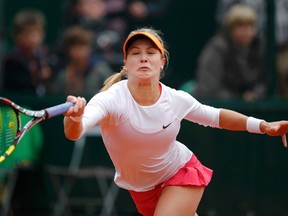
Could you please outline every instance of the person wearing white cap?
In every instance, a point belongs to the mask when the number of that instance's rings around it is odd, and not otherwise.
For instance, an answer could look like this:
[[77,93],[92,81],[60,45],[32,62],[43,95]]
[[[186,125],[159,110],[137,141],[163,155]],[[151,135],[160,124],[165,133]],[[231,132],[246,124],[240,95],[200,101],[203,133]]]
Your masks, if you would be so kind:
[[[205,188],[210,182],[213,171],[209,168],[202,165],[193,152],[176,139],[183,119],[206,126],[237,131],[244,131],[267,134],[271,136],[282,136],[285,148],[287,146],[285,134],[288,130],[288,121],[267,122],[253,117],[248,117],[235,111],[208,106],[200,103],[192,96],[184,91],[172,89],[160,82],[164,69],[169,60],[169,55],[159,32],[151,28],[143,28],[130,32],[123,46],[124,66],[120,72],[113,75],[105,81],[103,89],[87,102],[83,97],[68,96],[67,100],[75,103],[74,107],[70,108],[64,115],[64,133],[67,138],[73,140],[79,139],[83,134],[97,124],[99,125],[104,144],[115,167],[115,183],[120,187],[129,191],[139,212],[145,216],[153,216],[197,215],[197,209]],[[128,79],[121,79],[124,75]]]

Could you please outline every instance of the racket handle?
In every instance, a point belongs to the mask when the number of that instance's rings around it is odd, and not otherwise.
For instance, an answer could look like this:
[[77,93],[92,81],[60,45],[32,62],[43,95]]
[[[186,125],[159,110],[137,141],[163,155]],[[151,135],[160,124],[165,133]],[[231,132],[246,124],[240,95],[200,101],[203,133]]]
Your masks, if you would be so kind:
[[48,119],[62,114],[68,111],[70,107],[71,107],[75,104],[71,102],[67,102],[62,104],[61,104],[45,109],[46,113],[46,119]]

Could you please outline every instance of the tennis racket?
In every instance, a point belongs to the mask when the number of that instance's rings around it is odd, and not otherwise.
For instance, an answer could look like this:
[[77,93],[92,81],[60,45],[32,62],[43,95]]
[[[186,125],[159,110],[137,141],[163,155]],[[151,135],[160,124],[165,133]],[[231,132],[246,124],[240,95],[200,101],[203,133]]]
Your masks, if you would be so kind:
[[[69,108],[74,105],[72,102],[68,102],[48,108],[41,110],[37,111],[26,109],[16,104],[10,100],[6,98],[0,97],[0,163],[4,161],[14,150],[21,139],[33,126],[42,121],[62,114],[68,111]],[[33,118],[29,121],[22,128],[21,122],[20,113],[24,114],[31,117]]]

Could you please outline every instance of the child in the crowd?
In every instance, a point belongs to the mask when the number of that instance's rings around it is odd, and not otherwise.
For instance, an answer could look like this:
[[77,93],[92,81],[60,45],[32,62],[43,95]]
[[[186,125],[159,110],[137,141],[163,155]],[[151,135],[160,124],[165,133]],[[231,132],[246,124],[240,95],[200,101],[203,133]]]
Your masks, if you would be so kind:
[[63,41],[64,51],[68,59],[68,62],[55,78],[53,85],[53,92],[67,95],[68,94],[75,94],[91,96],[93,95],[102,87],[104,80],[112,74],[112,70],[108,64],[103,59],[100,55],[96,55],[92,54],[92,34],[90,31],[79,26],[74,26],[67,29],[63,36]]
[[16,92],[27,93],[42,96],[46,94],[49,90],[49,86],[52,76],[52,72],[48,64],[48,48],[44,45],[45,29],[45,17],[41,11],[30,9],[24,9],[17,13],[14,19],[13,26],[14,48],[3,58],[3,90],[11,92]]

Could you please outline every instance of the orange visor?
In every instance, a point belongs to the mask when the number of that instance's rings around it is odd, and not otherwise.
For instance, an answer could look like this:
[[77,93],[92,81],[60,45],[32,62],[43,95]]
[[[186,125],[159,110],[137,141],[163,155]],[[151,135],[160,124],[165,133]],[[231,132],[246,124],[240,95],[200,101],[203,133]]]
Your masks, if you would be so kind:
[[[126,59],[127,55],[127,51],[132,42],[134,42],[140,35],[140,37],[142,36],[146,37],[152,41],[160,51],[163,58],[165,53],[163,45],[159,39],[153,34],[148,32],[137,32],[129,36],[128,37],[124,43],[123,47],[123,51],[124,59]],[[133,39],[135,40],[132,40]]]

